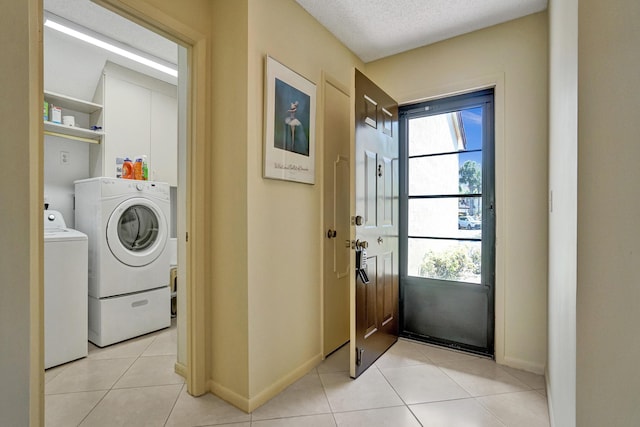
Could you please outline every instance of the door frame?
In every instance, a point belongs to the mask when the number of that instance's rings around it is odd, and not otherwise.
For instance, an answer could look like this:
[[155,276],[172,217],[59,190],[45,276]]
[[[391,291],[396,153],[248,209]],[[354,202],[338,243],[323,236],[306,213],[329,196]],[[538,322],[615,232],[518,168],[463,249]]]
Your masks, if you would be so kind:
[[506,364],[505,347],[505,327],[506,289],[505,280],[507,267],[504,262],[506,249],[504,244],[505,240],[506,220],[508,216],[508,206],[506,199],[505,179],[506,175],[505,117],[505,72],[498,72],[481,75],[470,79],[452,83],[438,83],[433,86],[422,88],[414,92],[399,94],[396,98],[400,106],[411,104],[468,93],[490,88],[494,88],[494,124],[495,186],[494,190],[496,209],[501,214],[496,218],[495,229],[495,273],[494,314],[495,318],[494,329],[494,356],[497,364]]
[[[188,263],[184,280],[187,304],[187,365],[180,372],[186,377],[187,391],[194,396],[207,393],[206,362],[206,344],[205,279],[210,276],[206,263],[196,262],[207,254],[207,238],[209,230],[205,214],[212,202],[205,191],[209,182],[210,159],[208,145],[210,129],[207,123],[210,107],[210,78],[208,72],[211,68],[210,42],[206,36],[141,0],[93,0],[94,2],[166,37],[186,48],[190,67],[187,124],[187,161],[191,164],[187,174],[186,215],[187,230],[191,237],[187,243],[186,236],[179,236],[185,243]],[[29,217],[29,266],[29,340],[30,350],[28,366],[29,387],[28,408],[29,425],[44,425],[44,373],[43,250],[42,218],[38,210],[31,210]],[[28,65],[28,75],[20,83],[26,82],[25,88],[28,92],[28,105],[31,111],[41,111],[43,99],[43,45],[42,41],[43,7],[42,0],[28,0],[25,5],[11,9],[18,18],[27,20],[29,25],[19,37],[26,37],[27,58],[22,64]],[[24,134],[28,136],[30,166],[28,172],[30,182],[26,184],[28,205],[34,208],[43,206],[43,128],[42,119],[36,120],[30,115],[22,117],[19,110],[15,117],[25,120],[28,128]]]
[[183,281],[186,292],[186,307],[187,355],[186,366],[176,365],[177,370],[185,376],[188,392],[193,395],[201,395],[207,392],[205,342],[205,291],[204,284],[208,275],[206,264],[195,262],[206,254],[206,225],[204,213],[208,206],[208,197],[197,197],[197,195],[208,194],[204,191],[208,180],[207,143],[208,129],[205,122],[205,113],[209,101],[206,69],[211,69],[206,36],[141,0],[91,0],[96,3],[136,23],[173,41],[187,49],[188,68],[191,72],[188,82],[187,100],[186,153],[186,162],[189,166],[186,185],[186,236],[178,235],[178,245],[185,245],[187,264]]
[[[502,214],[496,219],[496,226],[495,303],[495,326],[494,341],[495,359],[498,364],[506,364],[512,358],[507,359],[505,355],[505,325],[506,289],[505,280],[507,267],[505,263],[505,240],[506,220],[509,210],[506,201],[505,179],[506,175],[505,116],[505,72],[489,72],[485,74],[480,74],[468,79],[452,83],[445,80],[431,83],[425,81],[425,86],[414,91],[399,93],[390,92],[400,106],[412,104],[467,93],[490,88],[494,88],[494,120],[495,132],[494,136],[495,162],[495,196],[496,210]],[[352,181],[351,195],[355,198],[355,187]],[[352,134],[352,153],[354,149],[354,138]],[[352,117],[352,130],[356,119]],[[355,353],[349,356],[355,361]],[[352,287],[355,291],[355,279]],[[352,309],[355,314],[355,304]],[[356,298],[354,293],[351,297]],[[353,233],[351,239],[355,238]]]
[[[412,103],[406,104],[399,109],[406,107],[401,115],[400,124],[400,161],[402,173],[401,181],[400,211],[400,335],[404,337],[464,350],[486,356],[494,357],[495,351],[495,220],[495,126],[494,122],[495,98],[495,87],[489,87]],[[487,104],[491,104],[487,115],[483,117],[482,141],[482,185],[481,194],[483,210],[482,237],[482,274],[480,283],[469,287],[469,283],[463,281],[408,276],[408,204],[411,197],[408,193],[409,179],[408,169],[410,157],[408,151],[410,136],[408,136],[408,124],[411,119],[437,116],[481,105],[486,109]],[[431,288],[440,287],[447,289],[452,286],[468,295],[476,294],[487,288],[487,284],[491,285],[488,293],[486,317],[487,323],[485,348],[449,340],[443,337],[426,337],[415,331],[406,331],[405,304],[406,286],[427,286]]]

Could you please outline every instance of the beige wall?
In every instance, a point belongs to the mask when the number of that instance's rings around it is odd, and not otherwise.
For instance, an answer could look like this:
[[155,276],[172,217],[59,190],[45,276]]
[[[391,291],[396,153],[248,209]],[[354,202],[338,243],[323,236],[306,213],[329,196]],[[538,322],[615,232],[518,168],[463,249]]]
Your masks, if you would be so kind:
[[577,116],[578,98],[578,0],[550,1],[549,8],[549,168],[549,190],[553,200],[549,215],[549,221],[548,348],[547,385],[550,414],[553,425],[571,427],[576,425],[575,415],[576,383],[576,266],[577,238],[577,160],[578,138]]
[[15,426],[39,426],[43,421],[43,338],[41,324],[43,315],[42,304],[42,191],[42,64],[41,4],[39,0],[4,2],[0,22],[0,47],[3,57],[0,67],[0,90],[5,100],[0,105],[0,156],[5,163],[0,170],[0,271],[2,279],[0,292],[0,424]]
[[624,427],[640,425],[640,404],[638,391],[640,387],[640,341],[638,337],[640,324],[640,258],[639,241],[640,199],[637,192],[640,179],[640,125],[639,114],[640,86],[639,81],[640,59],[638,21],[640,17],[640,3],[636,0],[623,0],[611,3],[594,0],[579,0],[578,12],[578,215],[577,298],[577,346],[576,401],[577,425],[581,427],[612,425]]
[[206,279],[211,289],[211,298],[206,309],[211,313],[208,336],[211,340],[210,356],[212,388],[217,393],[239,405],[248,397],[249,390],[248,281],[248,258],[247,144],[248,120],[246,112],[249,100],[247,87],[248,5],[246,0],[230,2],[219,0],[213,2],[213,22],[214,36],[212,50],[213,59],[212,120],[212,170],[211,191],[213,195],[213,208],[207,214],[212,224],[211,247],[211,276]]
[[207,8],[200,5],[174,12],[174,1],[152,0],[151,4],[206,32],[200,25],[211,27],[211,101],[210,188],[205,189],[204,197],[211,197],[211,208],[204,214],[211,225],[210,256],[196,261],[210,264],[209,275],[205,278],[208,295],[205,309],[208,314],[206,332],[209,387],[217,394],[246,410],[254,408],[309,370],[320,360],[321,328],[321,194],[322,170],[320,166],[322,116],[318,115],[316,129],[316,186],[262,179],[262,143],[264,57],[268,53],[316,83],[318,90],[318,111],[322,111],[321,76],[323,70],[347,87],[350,83],[353,65],[363,65],[345,48],[292,0],[265,1],[245,0],[232,2],[221,0],[211,2],[207,25]]
[[[249,0],[249,44],[247,170],[249,286],[249,354],[250,382],[249,395],[253,402],[260,403],[264,397],[281,388],[313,367],[321,359],[322,219],[322,178],[321,155],[323,148],[321,130],[323,126],[322,71],[326,72],[344,86],[349,87],[354,66],[362,66],[359,60],[292,0]],[[318,98],[316,130],[316,185],[308,185],[262,178],[263,162],[263,106],[264,60],[267,53],[316,84]]]
[[547,334],[547,112],[547,13],[540,13],[367,64],[366,73],[401,104],[489,85],[496,85],[496,197],[497,201],[496,320],[496,357],[499,363],[542,373],[546,362]]
[[[268,53],[317,84],[319,101],[317,111],[323,111],[321,92],[323,70],[347,87],[350,83],[353,65],[362,65],[354,56],[292,0],[262,1],[252,0],[211,2],[212,55],[211,74],[211,186],[206,195],[210,192],[212,208],[205,213],[211,225],[210,257],[199,261],[211,264],[207,285],[207,352],[209,387],[217,394],[246,410],[252,409],[308,371],[320,360],[321,328],[321,194],[322,170],[320,166],[322,116],[318,115],[316,129],[316,186],[262,179],[264,57]],[[201,7],[198,17],[175,11],[185,22],[206,23]],[[174,3],[164,0],[153,0],[153,4],[166,11],[171,11]]]
[[[151,8],[174,18],[178,27],[185,25],[205,36],[208,61],[200,66],[206,67],[207,81],[195,90],[206,98],[198,113],[206,126],[191,131],[208,135],[203,147],[195,147],[199,152],[190,154],[190,160],[197,162],[204,180],[204,187],[196,188],[191,180],[192,202],[188,216],[191,222],[204,221],[204,235],[191,235],[191,245],[200,244],[199,256],[191,261],[200,268],[200,274],[192,276],[192,285],[202,290],[202,294],[191,294],[196,300],[191,303],[199,306],[199,317],[194,316],[195,310],[180,317],[180,321],[191,320],[193,327],[193,340],[204,340],[204,369],[197,371],[197,382],[204,381],[206,388],[245,409],[249,394],[248,275],[247,175],[247,143],[248,122],[246,113],[249,100],[247,92],[248,4],[246,0],[232,2],[220,0],[208,1],[176,2],[169,0],[147,0]],[[137,0],[120,0],[121,4],[142,8],[142,3]],[[192,354],[186,363],[195,363]],[[195,393],[202,392],[197,386]],[[194,166],[188,163],[187,168]]]

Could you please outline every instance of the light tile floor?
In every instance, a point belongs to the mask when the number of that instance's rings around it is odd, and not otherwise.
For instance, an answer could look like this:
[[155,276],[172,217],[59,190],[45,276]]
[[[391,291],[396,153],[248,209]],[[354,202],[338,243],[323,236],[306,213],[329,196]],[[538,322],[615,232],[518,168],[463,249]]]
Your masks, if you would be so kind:
[[168,329],[103,349],[90,345],[88,358],[47,370],[45,376],[45,404],[46,426],[109,426],[152,426],[317,427],[375,427],[379,426],[406,427],[510,426],[525,427],[549,426],[544,380],[542,376],[497,365],[490,360],[401,339],[355,382],[348,377],[348,346],[343,347],[298,381],[251,414],[246,414],[211,394],[196,398],[188,395],[182,378],[173,372],[176,355],[176,325]]

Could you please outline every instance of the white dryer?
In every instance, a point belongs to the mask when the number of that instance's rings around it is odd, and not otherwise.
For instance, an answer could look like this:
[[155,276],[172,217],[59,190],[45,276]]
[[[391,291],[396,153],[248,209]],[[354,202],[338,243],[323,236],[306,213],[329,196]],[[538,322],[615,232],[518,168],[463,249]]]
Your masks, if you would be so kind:
[[88,235],[89,243],[89,340],[101,347],[170,326],[170,251],[167,243],[169,236],[170,196],[169,185],[165,183],[100,177],[75,182],[75,228]]

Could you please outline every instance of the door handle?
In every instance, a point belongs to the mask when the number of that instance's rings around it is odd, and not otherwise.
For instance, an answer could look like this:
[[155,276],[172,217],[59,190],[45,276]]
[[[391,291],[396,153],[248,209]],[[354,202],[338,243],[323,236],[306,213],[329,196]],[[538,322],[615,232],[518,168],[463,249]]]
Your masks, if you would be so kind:
[[368,242],[366,241],[354,240],[356,241],[351,240],[350,243],[352,249],[357,249],[355,250],[363,249],[367,249],[368,247]]

